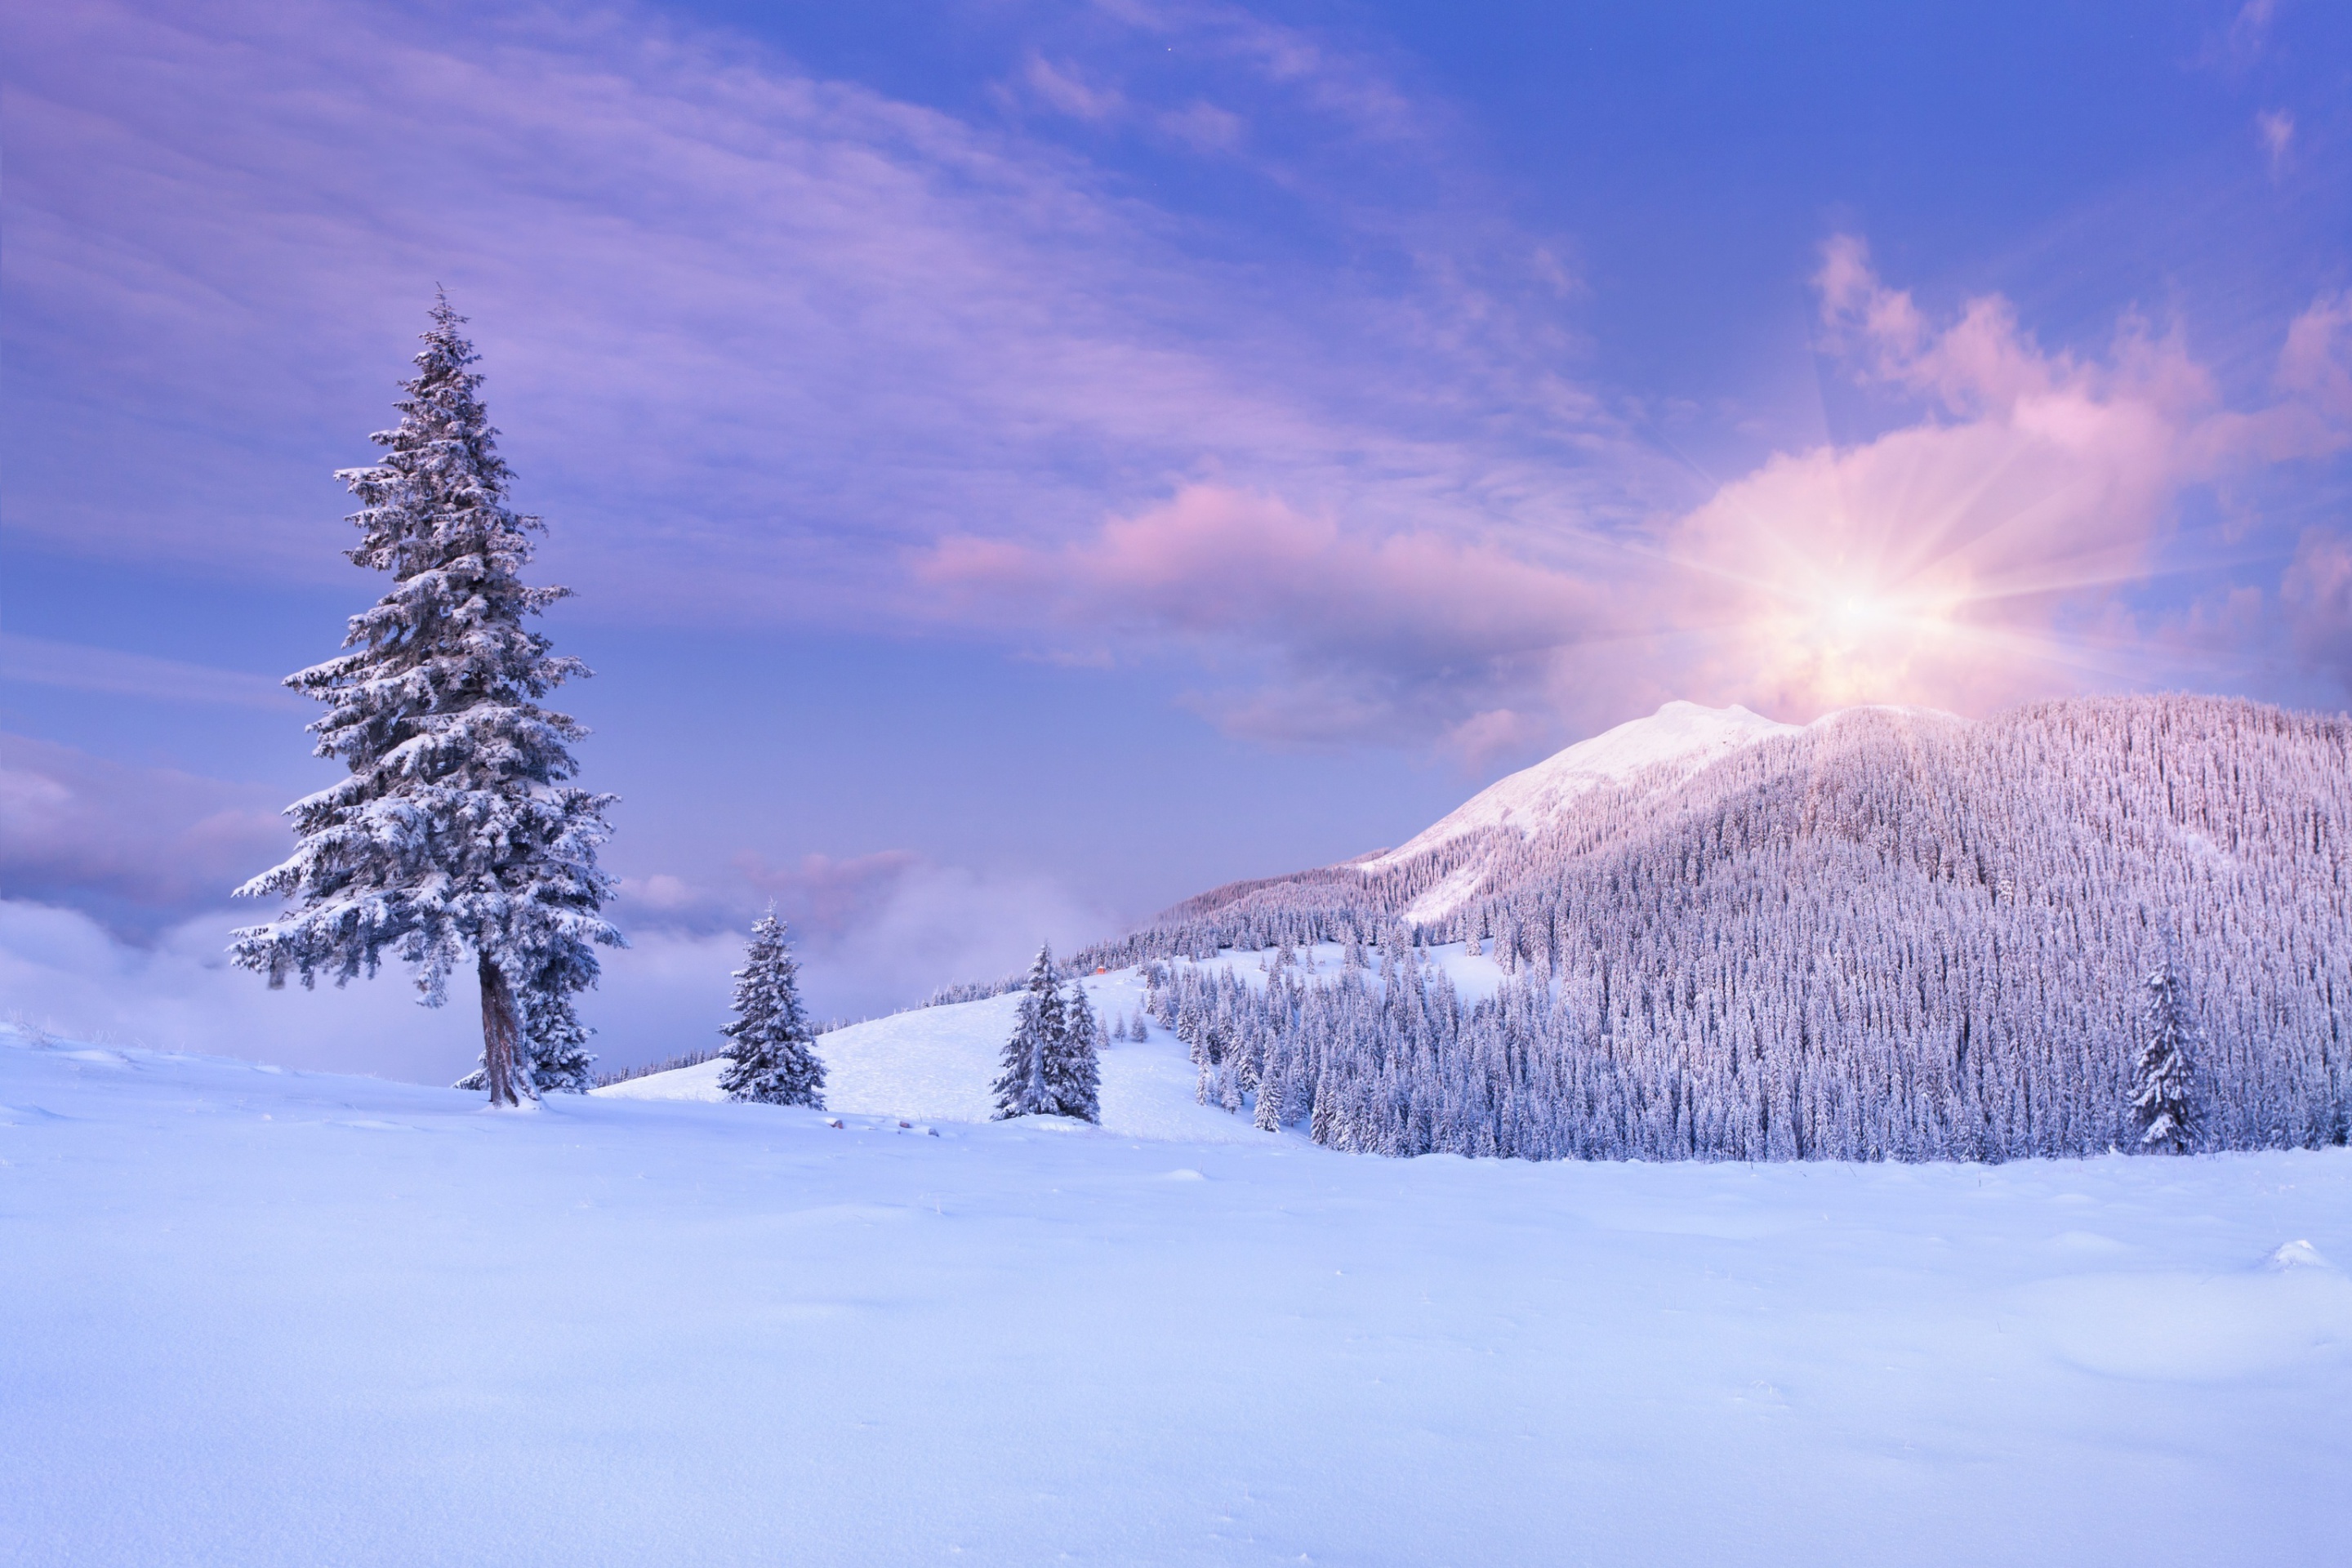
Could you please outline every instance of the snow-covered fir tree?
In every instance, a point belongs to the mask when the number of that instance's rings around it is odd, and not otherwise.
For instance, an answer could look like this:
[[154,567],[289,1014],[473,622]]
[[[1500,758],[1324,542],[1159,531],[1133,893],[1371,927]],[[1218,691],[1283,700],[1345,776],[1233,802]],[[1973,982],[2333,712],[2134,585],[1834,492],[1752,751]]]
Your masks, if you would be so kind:
[[814,1047],[815,1036],[797,992],[797,967],[784,925],[772,907],[754,927],[741,968],[734,973],[733,1019],[719,1031],[731,1041],[719,1084],[733,1100],[821,1108],[824,1072]]
[[1058,1113],[1094,1122],[1099,1121],[1099,1051],[1102,1029],[1083,985],[1074,979],[1063,1005],[1064,1030],[1049,1054],[1045,1068],[1045,1088]]
[[2135,1060],[2132,1113],[2140,1129],[2139,1147],[2151,1152],[2180,1153],[2191,1148],[2196,1131],[2189,1049],[2195,1034],[2185,983],[2169,957],[2147,978],[2142,1037]]
[[996,1099],[995,1120],[1052,1112],[1046,1085],[1046,1064],[1064,1028],[1062,1000],[1049,946],[1041,946],[1029,975],[1013,1031],[1001,1056],[1002,1071],[993,1087]]
[[288,808],[299,843],[295,856],[239,889],[242,896],[281,896],[293,906],[279,920],[237,931],[235,961],[283,982],[373,975],[387,952],[409,966],[426,1005],[443,1002],[449,976],[470,959],[479,984],[485,1046],[476,1083],[499,1105],[551,1089],[585,1089],[590,1060],[572,998],[598,978],[595,945],[623,944],[601,911],[614,887],[595,860],[612,797],[575,787],[570,744],[586,731],[537,700],[583,668],[524,623],[569,591],[522,583],[539,521],[507,506],[510,479],[479,395],[475,353],[445,295],[436,301],[396,427],[371,437],[387,451],[382,462],[337,474],[360,500],[355,564],[393,575],[392,591],[349,624],[345,654],[287,679],[329,709],[310,725],[317,754],[343,762],[350,776]]
[[1001,1055],[1002,1071],[994,1085],[996,1120],[1033,1114],[1064,1115],[1091,1121],[1099,1121],[1098,1023],[1082,985],[1073,982],[1067,999],[1063,995],[1049,948],[1042,946],[1030,972],[1014,1030]]
[[1261,1079],[1255,1108],[1254,1125],[1261,1131],[1276,1131],[1280,1130],[1283,1095],[1281,1085],[1270,1079]]

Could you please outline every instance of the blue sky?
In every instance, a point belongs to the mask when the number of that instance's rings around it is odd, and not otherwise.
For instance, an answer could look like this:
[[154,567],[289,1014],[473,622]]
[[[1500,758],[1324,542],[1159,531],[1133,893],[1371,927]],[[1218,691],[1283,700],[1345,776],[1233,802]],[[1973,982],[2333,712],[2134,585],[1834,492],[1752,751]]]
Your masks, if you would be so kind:
[[623,794],[611,855],[637,942],[598,1000],[613,1056],[698,1044],[740,926],[771,896],[799,923],[818,1006],[862,1013],[1112,928],[1201,888],[1397,843],[1486,780],[1675,696],[1803,718],[1852,700],[1923,701],[1974,713],[2063,693],[2173,687],[2340,708],[2352,673],[2352,16],[2310,0],[2247,5],[1465,6],[76,5],[6,21],[0,725],[9,735],[0,865],[14,1003],[76,1022],[432,1077],[464,1055],[463,1034],[420,1032],[394,983],[297,1015],[210,968],[230,886],[281,852],[278,805],[323,781],[276,676],[325,657],[377,585],[341,560],[346,505],[331,470],[365,458],[437,282],[471,318],[523,505],[549,519],[543,575],[579,589],[549,629],[600,673],[572,692],[586,782]]

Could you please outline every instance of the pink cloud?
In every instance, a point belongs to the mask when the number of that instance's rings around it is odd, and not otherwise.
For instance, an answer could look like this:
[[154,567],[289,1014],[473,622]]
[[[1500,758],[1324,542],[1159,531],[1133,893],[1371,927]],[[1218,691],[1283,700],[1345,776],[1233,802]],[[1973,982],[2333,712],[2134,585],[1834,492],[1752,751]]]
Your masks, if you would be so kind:
[[[2333,295],[2314,303],[2288,330],[2269,406],[2232,411],[2183,341],[2127,315],[2103,356],[2043,350],[2000,297],[1979,298],[1942,322],[1877,277],[1860,241],[1841,237],[1826,246],[1819,283],[1825,331],[1868,383],[1927,405],[1924,416],[1864,444],[1780,454],[1648,533],[1649,548],[1587,553],[1572,570],[1528,531],[1479,531],[1459,520],[1378,527],[1227,483],[1191,483],[1161,505],[1110,520],[1076,542],[1048,544],[955,533],[912,558],[928,614],[1104,641],[1172,640],[1227,660],[1244,648],[1258,660],[1197,704],[1234,733],[1298,741],[1420,733],[1475,766],[1664,696],[1687,696],[1799,716],[1860,701],[1908,701],[1977,712],[2052,692],[2143,684],[2222,633],[2219,619],[2196,633],[2137,625],[2121,595],[2163,570],[2178,499],[2188,489],[2343,447],[2352,427],[2352,304]],[[2225,619],[2232,636],[2260,635],[2240,605]]]
[[1104,523],[1093,538],[1050,549],[966,536],[948,536],[915,561],[917,580],[945,591],[964,612],[1019,619],[1043,599],[1062,617],[1086,618],[1108,605],[1173,634],[1208,637],[1238,637],[1301,652],[1396,649],[1421,655],[1507,656],[1573,640],[1602,619],[1606,598],[1591,585],[1491,544],[1431,532],[1381,533],[1348,529],[1330,514],[1303,512],[1277,498],[1213,483],[1195,483],[1159,507]]
[[2256,119],[2257,134],[2267,159],[2272,177],[2275,180],[2284,173],[2294,141],[2296,122],[2291,111],[2283,109],[2258,112]]
[[2279,360],[2277,380],[2282,390],[2306,408],[2314,417],[2308,456],[2345,444],[2347,426],[2352,426],[2352,293],[2336,293],[2318,299],[2291,323]]
[[748,850],[736,856],[736,868],[757,894],[774,899],[804,933],[837,942],[855,928],[872,920],[908,875],[921,865],[919,858],[905,850],[891,850],[840,858],[816,853],[804,855],[796,866],[772,867],[764,858]]
[[1240,148],[1246,139],[1247,124],[1239,115],[1205,101],[1196,100],[1181,109],[1161,114],[1157,121],[1161,131],[1202,153],[1228,153]]
[[1439,750],[1453,755],[1463,772],[1473,775],[1486,773],[1498,760],[1512,758],[1534,750],[1552,735],[1557,726],[1552,721],[1507,709],[1492,709],[1474,714],[1449,729],[1440,740]]
[[1902,700],[1976,712],[2055,692],[2133,686],[2216,658],[2215,638],[2264,636],[2242,602],[2188,626],[2137,624],[2123,595],[2165,569],[2178,499],[2189,489],[2342,447],[2352,431],[2352,306],[2337,295],[2318,300],[2289,327],[2268,406],[2232,411],[2182,339],[2127,315],[2100,356],[2044,350],[1999,296],[1976,299],[1940,322],[1877,276],[1861,242],[1842,237],[1827,245],[1819,281],[1825,332],[1869,384],[1927,405],[1925,415],[1867,443],[1779,454],[1625,549],[1585,551],[1572,565],[1539,532],[1469,527],[1459,515],[1381,526],[1225,482],[1197,482],[1073,542],[1042,543],[957,532],[911,557],[923,613],[1091,647],[1177,643],[1222,663],[1228,684],[1194,702],[1234,734],[1294,741],[1419,735],[1475,768],[1665,697],[1685,696],[1800,716],[1857,702]]
[[[1539,679],[1553,652],[1618,626],[1610,595],[1600,584],[1498,543],[1432,530],[1389,531],[1346,524],[1329,512],[1302,510],[1274,496],[1205,481],[1185,486],[1162,505],[1105,522],[1090,538],[1049,547],[958,534],[914,558],[913,577],[934,595],[932,613],[1007,626],[1110,629],[1175,643],[1224,663],[1254,656],[1264,663],[1254,686],[1197,700],[1230,731],[1265,739],[1340,739],[1452,724],[1444,688],[1467,691]],[[1488,753],[1495,748],[1496,719],[1454,747]]]

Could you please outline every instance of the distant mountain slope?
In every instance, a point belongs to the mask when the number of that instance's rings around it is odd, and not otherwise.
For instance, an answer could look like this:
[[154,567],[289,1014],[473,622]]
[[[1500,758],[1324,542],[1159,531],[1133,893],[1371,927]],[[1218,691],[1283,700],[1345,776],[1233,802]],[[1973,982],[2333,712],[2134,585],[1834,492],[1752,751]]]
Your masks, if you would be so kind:
[[[1919,710],[1855,710],[1801,729],[1668,709],[1693,747],[1622,745],[1627,766],[1581,765],[1572,751],[1496,787],[1401,849],[1366,862],[1224,889],[1187,903],[1089,962],[1327,940],[1385,945],[1394,965],[1411,943],[1474,941],[1538,988],[1431,1024],[1427,1008],[1397,1017],[1392,990],[1362,1007],[1325,1001],[1349,1021],[1313,1043],[1311,1071],[1362,1126],[1333,1140],[1400,1152],[1454,1146],[1540,1153],[1922,1156],[2082,1152],[2129,1139],[2127,1074],[2148,972],[2169,957],[2190,979],[2210,1144],[2229,1147],[2344,1142],[2352,1094],[2352,724],[2230,700],[2160,697],[2045,702],[1977,723]],[[1226,1030],[1306,1051],[1305,1002]]]

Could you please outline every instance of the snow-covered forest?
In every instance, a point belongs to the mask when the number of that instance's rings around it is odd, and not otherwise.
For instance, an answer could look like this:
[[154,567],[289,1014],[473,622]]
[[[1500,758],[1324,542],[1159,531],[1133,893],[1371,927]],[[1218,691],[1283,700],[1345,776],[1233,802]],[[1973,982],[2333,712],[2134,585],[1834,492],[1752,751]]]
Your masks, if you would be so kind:
[[[2221,698],[2142,697],[2043,702],[1978,723],[1931,711],[1864,708],[1693,758],[1675,751],[1594,779],[1541,818],[1476,826],[1410,853],[1217,889],[1076,961],[1107,967],[1251,949],[1275,954],[1269,984],[1189,963],[1160,964],[1154,1012],[1194,1047],[1209,1097],[1236,1108],[1273,1096],[1276,1117],[1335,1147],[1406,1155],[1438,1150],[1544,1158],[1981,1159],[2087,1154],[2138,1142],[2132,1108],[2147,976],[2169,963],[2185,991],[2200,1149],[2341,1144],[2352,1121],[2352,721]],[[1490,952],[1510,979],[1494,996],[1470,1001],[1417,955],[1451,942]],[[1316,942],[1344,944],[1339,973],[1309,973],[1282,960]]]

